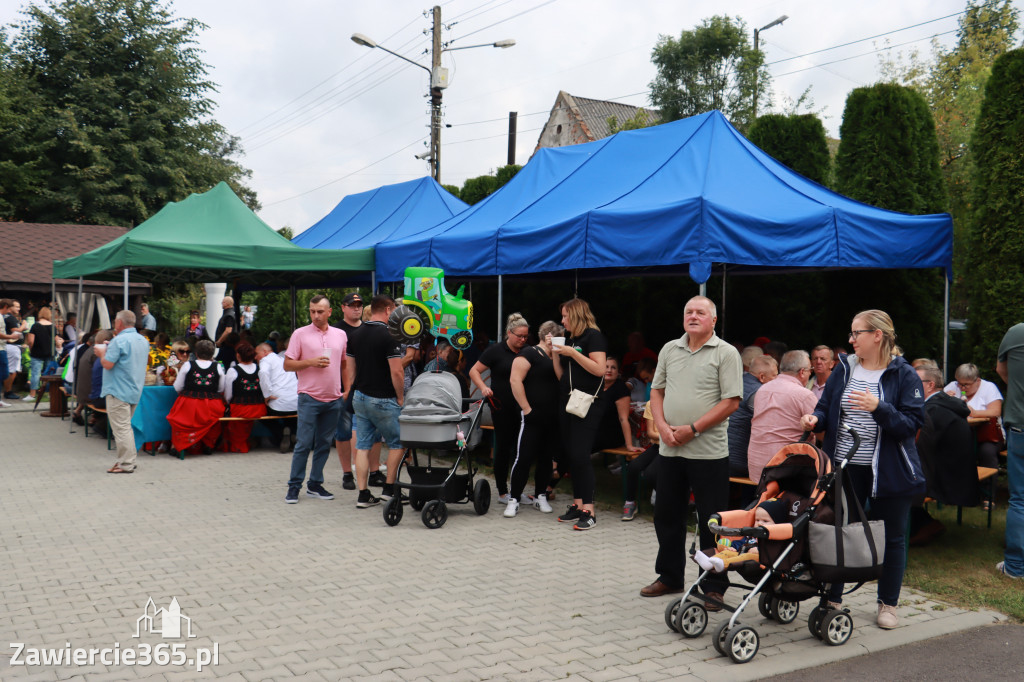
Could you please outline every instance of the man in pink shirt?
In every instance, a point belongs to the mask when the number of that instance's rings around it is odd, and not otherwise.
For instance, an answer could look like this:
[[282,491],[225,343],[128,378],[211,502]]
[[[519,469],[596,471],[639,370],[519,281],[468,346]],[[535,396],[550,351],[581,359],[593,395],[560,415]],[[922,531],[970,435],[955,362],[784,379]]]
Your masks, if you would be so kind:
[[777,377],[761,386],[754,396],[754,410],[751,422],[751,432],[748,450],[748,474],[752,481],[759,482],[763,468],[782,447],[798,441],[804,435],[800,422],[802,415],[812,413],[818,401],[805,385],[811,374],[810,358],[806,351],[795,350],[784,353]]
[[310,300],[309,309],[312,324],[295,330],[290,339],[283,365],[285,371],[296,372],[298,390],[296,443],[294,450],[286,503],[295,504],[305,476],[306,464],[311,450],[313,454],[306,495],[330,501],[334,497],[323,486],[323,471],[328,458],[340,411],[343,407],[342,379],[346,368],[347,337],[345,332],[328,324],[332,310],[328,299],[322,295],[316,295]]

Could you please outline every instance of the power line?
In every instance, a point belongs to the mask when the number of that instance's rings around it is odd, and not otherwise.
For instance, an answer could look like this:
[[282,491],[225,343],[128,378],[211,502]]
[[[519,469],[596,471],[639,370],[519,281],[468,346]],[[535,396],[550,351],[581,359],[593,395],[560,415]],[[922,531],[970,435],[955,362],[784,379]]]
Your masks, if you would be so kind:
[[547,0],[540,4],[512,15],[506,18],[471,32],[450,40],[449,44],[461,39],[463,39],[485,30],[519,17],[540,8],[553,3],[558,0]]
[[959,29],[954,29],[943,33],[939,33],[893,45],[888,46],[871,51],[835,60],[821,64],[817,64],[807,67],[780,74],[773,74],[773,78],[776,78],[802,72],[808,70],[838,63],[865,56],[873,55],[878,53],[929,39],[935,38],[953,33]]
[[965,14],[967,10],[959,12],[890,31],[882,33],[872,36],[817,50],[792,57],[774,61],[765,64],[765,66],[769,66],[836,49],[864,42],[889,35],[957,16]]
[[287,202],[306,195],[337,183],[352,176],[376,165],[423,141],[425,137],[420,137],[414,141],[391,153],[361,168],[351,172],[343,176],[330,181],[319,186],[295,195],[264,205],[265,208]]

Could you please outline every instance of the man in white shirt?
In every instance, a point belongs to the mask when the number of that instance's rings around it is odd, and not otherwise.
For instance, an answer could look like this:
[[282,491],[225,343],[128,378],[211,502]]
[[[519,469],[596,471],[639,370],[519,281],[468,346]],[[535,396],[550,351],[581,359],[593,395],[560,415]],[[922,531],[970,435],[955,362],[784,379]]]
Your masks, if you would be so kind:
[[261,343],[256,348],[256,358],[259,368],[260,387],[266,401],[268,415],[287,416],[292,418],[277,420],[267,420],[266,424],[271,433],[271,441],[280,447],[282,453],[291,450],[291,436],[295,433],[298,396],[297,375],[293,372],[284,371],[282,356],[275,353],[269,344]]

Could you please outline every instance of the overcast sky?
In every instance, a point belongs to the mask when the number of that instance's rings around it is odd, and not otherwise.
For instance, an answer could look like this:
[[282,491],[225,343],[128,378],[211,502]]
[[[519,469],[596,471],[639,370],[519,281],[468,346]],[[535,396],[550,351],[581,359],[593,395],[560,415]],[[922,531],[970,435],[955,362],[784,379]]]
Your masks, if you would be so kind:
[[[443,62],[453,73],[444,97],[444,130],[442,134],[442,183],[455,185],[504,165],[507,153],[507,117],[510,110],[519,112],[517,163],[526,164],[559,90],[579,96],[646,106],[648,85],[655,73],[649,57],[660,33],[677,36],[718,12],[741,16],[751,31],[787,14],[788,20],[760,35],[773,78],[776,109],[812,85],[811,95],[830,135],[837,136],[845,99],[850,90],[878,80],[878,47],[908,43],[894,51],[916,48],[928,55],[933,34],[946,46],[954,43],[957,16],[931,21],[964,11],[965,0],[690,0],[441,0],[444,39],[454,47],[514,38],[517,46],[507,49],[482,48],[446,53]],[[264,207],[259,215],[274,228],[290,226],[298,233],[317,221],[347,195],[428,175],[429,165],[413,157],[427,148],[429,112],[427,72],[379,50],[364,48],[350,41],[351,33],[361,32],[386,47],[429,66],[430,3],[407,0],[289,0],[175,0],[174,13],[197,18],[208,26],[199,39],[213,79],[218,85],[216,119],[240,139],[246,151],[241,163],[253,171],[251,183]],[[17,21],[21,0],[1,0],[0,22]],[[893,31],[891,35],[805,56],[799,56]]]

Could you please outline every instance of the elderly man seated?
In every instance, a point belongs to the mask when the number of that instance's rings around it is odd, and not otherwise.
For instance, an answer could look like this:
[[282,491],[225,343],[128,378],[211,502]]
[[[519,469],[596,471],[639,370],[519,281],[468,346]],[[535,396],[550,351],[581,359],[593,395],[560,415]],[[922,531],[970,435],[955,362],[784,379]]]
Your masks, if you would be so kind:
[[[976,506],[980,500],[977,465],[973,434],[967,420],[971,408],[964,401],[946,394],[941,390],[942,374],[936,366],[919,366],[916,370],[922,382],[925,398],[924,406],[926,418],[917,438],[917,447],[926,479],[928,496],[947,505]],[[910,545],[923,544],[945,530],[941,523],[931,518],[921,505],[911,509]]]
[[[778,365],[773,357],[761,354],[752,359],[748,371],[744,373],[744,397],[739,407],[729,418],[728,437],[730,475],[736,477],[746,477],[748,473],[748,447],[750,439],[754,397],[762,386],[776,378],[778,374]],[[747,379],[748,375],[756,381],[749,393],[747,393]]]
[[804,434],[800,424],[802,415],[813,413],[817,402],[812,392],[804,387],[811,374],[810,358],[806,350],[787,351],[782,357],[779,375],[758,390],[754,398],[754,410],[751,422],[751,434],[748,449],[748,473],[752,480],[759,481],[763,468],[782,447],[798,441]]
[[256,348],[256,359],[259,366],[260,387],[267,405],[267,416],[289,416],[289,419],[267,420],[266,425],[271,434],[270,441],[283,452],[287,452],[291,449],[292,437],[296,432],[298,395],[297,388],[297,376],[295,372],[284,371],[283,360],[279,354],[274,353],[272,347],[267,343],[261,343]]
[[823,344],[815,347],[812,351],[811,356],[812,375],[806,386],[814,395],[816,399],[820,399],[824,391],[825,384],[830,376],[834,365],[835,356],[833,350],[828,346]]

